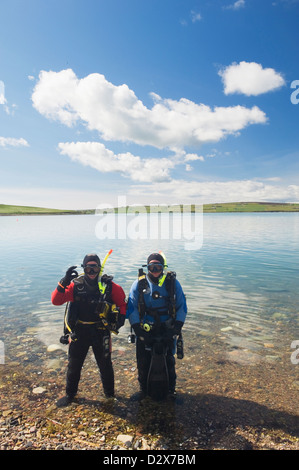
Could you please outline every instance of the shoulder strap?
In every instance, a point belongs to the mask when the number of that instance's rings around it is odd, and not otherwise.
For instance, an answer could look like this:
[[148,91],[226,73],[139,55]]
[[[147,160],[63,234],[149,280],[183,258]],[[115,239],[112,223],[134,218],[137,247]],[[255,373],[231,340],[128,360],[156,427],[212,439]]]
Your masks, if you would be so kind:
[[148,286],[148,282],[146,278],[146,274],[144,272],[143,268],[140,268],[138,271],[138,289],[140,293],[144,293]]
[[138,308],[141,321],[142,320],[145,314],[145,308],[144,293],[146,290],[148,286],[148,282],[146,278],[146,274],[144,272],[142,267],[138,271],[138,290],[139,294],[138,303]]
[[113,276],[110,276],[106,274],[104,274],[101,278],[98,284],[100,292],[106,298],[110,298],[111,296],[112,288],[112,284]]

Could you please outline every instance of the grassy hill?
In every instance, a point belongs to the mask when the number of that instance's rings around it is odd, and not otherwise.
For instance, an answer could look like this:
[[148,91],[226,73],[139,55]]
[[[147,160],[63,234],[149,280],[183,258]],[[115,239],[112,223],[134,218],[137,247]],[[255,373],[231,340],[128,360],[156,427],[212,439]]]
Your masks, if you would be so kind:
[[203,212],[253,212],[299,212],[299,203],[280,203],[258,202],[240,202],[238,203],[208,204],[203,207]]
[[[274,203],[264,202],[239,202],[237,203],[227,203],[205,204],[203,207],[203,213],[220,213],[243,212],[299,212],[299,203]],[[41,215],[94,214],[96,210],[63,210],[37,207],[8,205],[0,204],[0,215]],[[182,205],[176,204],[178,205],[134,206],[130,206],[112,209],[103,210],[100,212],[130,213],[139,212],[149,213],[150,212],[186,212],[191,209],[191,212],[199,212],[198,206],[194,205]]]
[[[254,212],[299,212],[299,203],[267,203],[261,202],[241,202],[237,203],[225,203],[203,204],[203,213],[209,213]],[[201,211],[201,206],[193,204],[189,205],[181,205],[177,204],[177,205],[136,206],[129,206],[112,209],[108,209],[107,212],[126,213],[142,212],[146,213],[163,212],[186,212],[189,210],[193,213]]]
[[0,204],[0,215],[44,215],[75,214],[79,214],[94,213],[94,211],[90,211],[78,210],[79,211],[71,210],[60,210],[56,209],[46,208],[27,206],[22,206],[10,205]]

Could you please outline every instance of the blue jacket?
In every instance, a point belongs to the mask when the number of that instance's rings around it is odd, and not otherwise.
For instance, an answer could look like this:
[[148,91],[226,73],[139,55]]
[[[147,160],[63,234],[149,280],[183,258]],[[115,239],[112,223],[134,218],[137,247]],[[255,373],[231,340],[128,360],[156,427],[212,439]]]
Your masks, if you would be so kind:
[[[154,309],[158,309],[163,315],[159,315],[162,323],[170,318],[167,310],[169,303],[169,294],[165,286],[165,281],[161,287],[153,283],[152,283],[148,276],[146,276],[148,283],[148,288],[144,294],[144,299],[146,307],[146,310]],[[138,287],[138,279],[131,286],[127,307],[127,317],[132,325],[140,322],[140,317],[138,309],[139,294]],[[176,302],[176,320],[180,321],[184,323],[187,313],[186,299],[182,288],[178,280],[175,278]],[[145,323],[153,324],[155,321],[154,317],[146,313],[143,319],[144,324]],[[159,292],[159,298],[154,299],[152,295],[153,292]],[[166,314],[163,314],[164,310]]]

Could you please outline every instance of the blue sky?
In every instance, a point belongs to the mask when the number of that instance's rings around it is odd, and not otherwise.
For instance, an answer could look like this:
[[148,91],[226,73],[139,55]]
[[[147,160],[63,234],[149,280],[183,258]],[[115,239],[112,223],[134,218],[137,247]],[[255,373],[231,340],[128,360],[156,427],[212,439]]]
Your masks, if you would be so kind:
[[0,203],[76,209],[127,203],[200,203],[246,201],[299,202],[299,102],[298,30],[299,0],[108,0],[1,0],[0,24]]

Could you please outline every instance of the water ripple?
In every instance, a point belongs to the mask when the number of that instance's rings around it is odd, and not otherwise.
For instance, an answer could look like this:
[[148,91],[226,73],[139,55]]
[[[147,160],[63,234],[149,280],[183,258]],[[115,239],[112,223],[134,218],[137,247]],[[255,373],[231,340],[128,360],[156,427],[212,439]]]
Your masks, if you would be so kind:
[[166,254],[170,269],[176,271],[187,297],[188,309],[186,329],[196,332],[208,331],[217,332],[231,338],[231,345],[237,345],[240,337],[256,346],[264,338],[270,337],[274,317],[286,322],[298,320],[299,248],[299,214],[213,214],[204,216],[203,241],[202,249],[186,251],[185,240],[168,239],[151,240],[109,239],[99,240],[95,233],[97,218],[93,216],[63,216],[1,217],[0,261],[3,269],[0,274],[2,304],[0,310],[0,316],[26,319],[27,325],[40,324],[44,332],[52,329],[57,335],[62,329],[63,308],[54,308],[50,302],[51,292],[68,267],[74,264],[80,266],[85,253],[96,251],[102,259],[111,247],[113,251],[105,270],[113,275],[116,282],[122,285],[127,295],[133,281],[137,278],[138,268],[145,263],[149,253],[161,250]]

